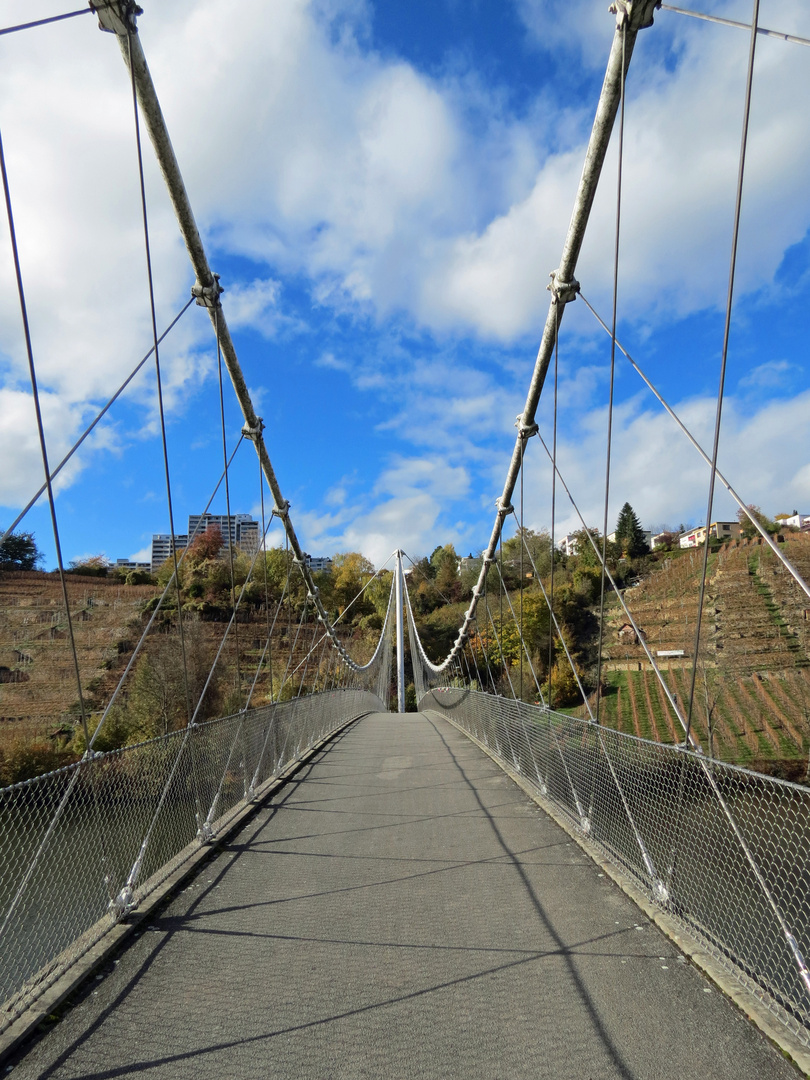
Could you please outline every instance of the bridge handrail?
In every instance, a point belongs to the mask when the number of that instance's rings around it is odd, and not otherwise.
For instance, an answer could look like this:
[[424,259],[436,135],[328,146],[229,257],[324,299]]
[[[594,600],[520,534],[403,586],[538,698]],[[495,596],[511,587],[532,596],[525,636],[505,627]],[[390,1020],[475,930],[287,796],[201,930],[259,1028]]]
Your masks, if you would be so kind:
[[[810,885],[810,788],[705,757],[681,746],[658,743],[537,706],[467,689],[441,686],[421,698],[420,709],[435,709],[466,731],[508,766],[587,845],[592,844],[649,899],[806,1045],[810,1047],[810,989],[807,966],[796,958],[810,954],[810,926],[806,898]],[[645,849],[663,872],[664,889],[656,888],[642,856]],[[644,842],[640,850],[621,801],[626,799]]]
[[374,693],[355,689],[333,689],[194,725],[145,742],[93,756],[53,772],[0,789],[0,1035],[97,942],[202,847],[215,839],[242,810],[262,795],[270,783],[320,741],[362,714],[387,708]]

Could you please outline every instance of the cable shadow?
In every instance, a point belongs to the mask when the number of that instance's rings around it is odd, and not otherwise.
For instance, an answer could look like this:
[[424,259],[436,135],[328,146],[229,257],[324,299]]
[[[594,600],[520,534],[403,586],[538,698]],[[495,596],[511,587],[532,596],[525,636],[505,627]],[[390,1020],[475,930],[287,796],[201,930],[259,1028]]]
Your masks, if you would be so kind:
[[603,1024],[593,1001],[576,968],[570,951],[559,935],[527,876],[522,865],[504,838],[494,818],[481,799],[476,787],[469,779],[449,743],[431,718],[425,717],[426,721],[434,730],[461,774],[489,824],[499,844],[509,859],[546,932],[551,936],[566,964],[571,981],[579,997],[595,1032],[607,1051],[620,1075],[627,1080],[634,1080],[634,1075]]

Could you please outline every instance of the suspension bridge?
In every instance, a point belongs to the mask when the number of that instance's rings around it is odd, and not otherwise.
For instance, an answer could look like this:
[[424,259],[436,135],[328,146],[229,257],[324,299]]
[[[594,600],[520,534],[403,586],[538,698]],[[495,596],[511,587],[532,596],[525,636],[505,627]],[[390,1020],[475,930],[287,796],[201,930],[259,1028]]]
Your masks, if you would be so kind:
[[[49,504],[85,752],[75,764],[0,790],[0,1047],[14,1076],[107,1077],[130,1074],[231,1076],[788,1077],[810,1070],[809,788],[716,760],[699,739],[693,717],[695,677],[684,699],[673,692],[610,571],[606,550],[610,443],[601,541],[580,520],[601,570],[601,625],[606,595],[615,594],[680,729],[670,745],[622,733],[603,723],[600,699],[584,687],[554,606],[524,538],[523,475],[529,445],[542,445],[557,483],[577,508],[556,461],[556,429],[541,433],[535,414],[550,370],[556,387],[559,331],[567,305],[585,299],[575,272],[609,141],[623,136],[625,82],[637,37],[654,25],[655,0],[617,0],[614,38],[567,238],[550,286],[549,311],[478,580],[448,656],[431,659],[420,638],[402,551],[396,550],[382,630],[372,656],[359,660],[322,599],[305,556],[231,337],[219,279],[210,267],[138,33],[136,4],[113,0],[89,6],[120,47],[132,93],[152,327],[151,349],[59,464],[49,461],[13,206],[13,183],[0,142],[5,201],[45,479],[5,536],[43,495]],[[141,125],[151,141],[195,275],[191,300],[210,315],[218,357],[220,403],[226,371],[245,420],[236,447],[229,447],[222,404],[223,468],[204,513],[223,489],[230,518],[229,476],[238,446],[253,445],[260,466],[261,535],[242,589],[235,585],[233,545],[228,546],[231,608],[212,667],[196,692],[188,677],[188,635],[180,583],[185,551],[173,550],[167,580],[110,698],[97,715],[88,706],[69,580],[62,561],[54,480],[148,360],[155,362],[170,528],[174,526],[161,380],[159,331],[152,278]],[[249,584],[267,588],[264,542],[273,521],[282,524],[289,552],[282,598],[300,577],[306,593],[300,624],[286,635],[281,685],[273,685],[271,604],[257,667],[239,672],[240,706],[229,715],[206,720],[203,705]],[[184,665],[187,723],[156,738],[102,753],[103,735],[161,612],[177,636]],[[569,662],[581,696],[582,718],[555,708],[551,677],[545,694],[496,555],[513,518],[524,559],[542,588],[559,653]],[[735,499],[796,589],[810,598],[807,582],[716,466],[724,385],[721,377],[714,445],[705,451],[648,381],[648,385],[709,467],[708,524],[717,479]],[[754,4],[723,356],[727,355],[754,55],[760,34],[809,43],[760,25]],[[520,658],[509,662],[491,606],[488,580],[516,628]],[[709,548],[705,544],[693,656],[700,651]],[[416,690],[418,712],[405,712],[406,661]],[[640,370],[616,339],[615,290],[610,345]],[[537,704],[523,701],[525,672]],[[269,673],[269,694],[255,694]]]

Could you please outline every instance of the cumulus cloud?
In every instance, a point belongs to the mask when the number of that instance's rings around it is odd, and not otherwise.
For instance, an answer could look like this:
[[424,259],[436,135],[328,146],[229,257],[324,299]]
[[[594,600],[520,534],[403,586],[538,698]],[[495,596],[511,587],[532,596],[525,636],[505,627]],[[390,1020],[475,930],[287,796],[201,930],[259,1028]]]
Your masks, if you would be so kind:
[[[637,397],[615,409],[614,417],[608,526],[612,529],[621,506],[628,499],[645,524],[663,521],[703,521],[707,504],[709,468],[675,425],[662,411],[649,406],[647,398]],[[752,415],[738,398],[726,398],[718,466],[745,503],[755,503],[773,515],[795,505],[810,505],[810,439],[804,418],[810,405],[810,390],[791,399],[770,401]],[[588,525],[601,529],[604,509],[604,469],[606,438],[606,410],[588,412],[575,435],[568,434],[558,442],[558,465]],[[527,503],[526,522],[534,527],[547,527],[550,520],[551,466],[543,449],[532,440],[526,473],[537,478]],[[683,400],[674,409],[701,445],[710,453],[716,404],[713,398],[703,397]],[[563,490],[558,487],[558,526],[561,531],[580,528],[580,523]],[[737,505],[718,481],[714,517],[729,519],[736,517]]]

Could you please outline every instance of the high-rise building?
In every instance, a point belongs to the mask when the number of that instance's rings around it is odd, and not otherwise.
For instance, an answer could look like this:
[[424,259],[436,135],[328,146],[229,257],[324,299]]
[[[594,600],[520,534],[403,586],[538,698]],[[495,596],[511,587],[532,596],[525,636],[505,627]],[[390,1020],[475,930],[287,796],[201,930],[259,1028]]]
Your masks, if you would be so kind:
[[153,534],[151,548],[151,572],[156,572],[160,567],[172,554],[173,549],[179,553],[188,546],[189,535],[175,535],[173,539],[171,534]]
[[259,523],[247,514],[222,515],[205,514],[201,515],[190,515],[188,521],[188,536],[200,535],[212,526],[218,528],[222,536],[223,542],[226,548],[234,545],[251,554],[255,553],[258,547],[260,539]]
[[250,554],[256,554],[260,541],[259,523],[247,514],[223,515],[203,514],[188,516],[188,533],[175,536],[173,545],[171,534],[154,534],[152,538],[151,559],[151,569],[153,573],[172,555],[172,548],[179,552],[186,548],[193,539],[201,535],[210,527],[216,527],[221,535],[226,549],[233,545]]

